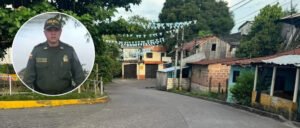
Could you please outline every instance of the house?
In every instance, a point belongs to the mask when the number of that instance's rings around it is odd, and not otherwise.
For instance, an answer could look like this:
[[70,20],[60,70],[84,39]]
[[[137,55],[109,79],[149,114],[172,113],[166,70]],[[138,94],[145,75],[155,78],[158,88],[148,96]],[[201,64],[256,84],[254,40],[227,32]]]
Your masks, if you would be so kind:
[[[278,113],[290,118],[290,119],[296,117],[297,113],[299,114],[299,101],[298,88],[296,88],[299,84],[299,75],[297,76],[300,64],[300,48],[284,52],[283,52],[268,56],[255,58],[245,59],[236,60],[228,62],[224,62],[223,64],[232,66],[231,67],[228,91],[234,86],[234,81],[241,71],[246,70],[251,70],[255,72],[253,89],[252,96],[252,105],[272,112]],[[234,102],[231,94],[229,94],[226,101]]]
[[298,93],[299,89],[299,84],[300,62],[300,54],[298,53],[296,54],[292,54],[284,55],[254,63],[256,67],[255,74],[255,79],[253,88],[252,99],[252,104],[255,106],[262,106],[266,110],[279,113],[291,119],[297,116],[297,114],[300,114],[299,101],[299,97]]
[[235,56],[236,51],[239,45],[240,45],[240,41],[242,38],[241,34],[239,31],[238,33],[234,33],[229,35],[220,37],[220,39],[226,42],[227,42],[230,46],[228,51],[230,52],[227,52],[227,56],[225,57],[230,58],[234,58]]
[[166,49],[162,46],[145,46],[141,47],[123,47],[122,54],[123,58],[122,59],[122,78],[134,78],[142,80],[148,78],[156,78],[156,71],[164,68],[164,63],[169,62],[167,61],[171,60],[166,57]]
[[236,49],[239,44],[240,37],[239,33],[224,37],[209,36],[202,38],[193,40],[184,44],[182,48],[184,55],[184,63],[187,63],[190,68],[191,66],[191,83],[190,88],[193,90],[209,91],[218,92],[226,92],[228,75],[230,70],[229,66],[223,65],[220,63],[224,62],[234,60],[235,54]]
[[300,54],[293,55],[285,55],[270,59],[264,60],[259,63],[255,63],[256,67],[254,87],[252,95],[252,105],[261,105],[264,109],[275,112],[278,112],[291,119],[297,115],[294,114],[299,114],[299,97],[298,93],[299,89]]
[[194,62],[199,61],[203,59],[209,59],[207,60],[217,59],[230,58],[234,58],[236,49],[239,43],[233,41],[231,42],[227,42],[221,38],[219,38],[215,36],[209,36],[202,38],[193,40],[184,44],[182,47],[184,57],[183,62],[185,63],[190,62]]
[[282,23],[282,25],[281,36],[282,36],[284,40],[283,45],[284,43],[284,48],[282,48],[286,50],[288,49],[292,49],[297,47],[300,46],[300,13],[296,13],[298,14],[295,14],[287,16],[284,17],[277,21],[280,23]]
[[241,25],[240,26],[238,29],[238,30],[241,34],[243,36],[247,35],[251,32],[251,28],[253,23],[253,21],[247,21],[245,22]]
[[223,65],[222,63],[235,60],[235,58],[226,58],[224,59],[219,59],[209,60],[207,59],[195,62],[189,63],[188,64],[191,68],[191,89],[194,90],[206,91],[211,92],[226,93],[228,84],[227,83],[229,75],[230,68],[231,67],[227,65]]
[[141,49],[140,47],[126,47],[122,49],[122,60],[121,58],[122,64],[122,78],[137,78],[137,65],[140,61],[140,57]]

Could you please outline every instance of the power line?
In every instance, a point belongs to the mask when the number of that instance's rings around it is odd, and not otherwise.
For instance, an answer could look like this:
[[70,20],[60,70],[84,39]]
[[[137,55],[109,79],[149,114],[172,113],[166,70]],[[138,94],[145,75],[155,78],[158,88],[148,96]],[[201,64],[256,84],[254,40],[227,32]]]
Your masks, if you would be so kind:
[[255,0],[250,0],[245,3],[232,10],[233,11],[234,11],[248,4],[253,1]]
[[[241,18],[240,18],[237,20],[235,20],[239,22],[236,23],[236,25],[241,23],[249,19],[251,19],[249,18],[248,17],[254,14],[255,14],[261,10],[263,8],[260,8],[260,9],[250,13],[250,14],[247,15]],[[285,6],[285,5],[290,3],[291,2],[287,2],[281,5],[279,6]],[[271,5],[277,2],[276,0],[275,2],[274,2],[266,5]],[[244,18],[248,18],[248,19],[244,20],[241,19],[246,19]],[[252,18],[254,17],[250,17]]]
[[[261,10],[263,8],[261,8],[257,10],[252,12],[247,15],[243,17],[238,19],[237,21],[242,21],[240,20],[248,17],[254,14],[255,14]],[[269,4],[266,5],[271,5],[277,2],[276,0],[275,2],[273,2]]]
[[239,5],[239,4],[244,2],[245,1],[247,0],[243,0],[239,1],[239,2],[235,4],[228,8],[233,8],[234,6]]

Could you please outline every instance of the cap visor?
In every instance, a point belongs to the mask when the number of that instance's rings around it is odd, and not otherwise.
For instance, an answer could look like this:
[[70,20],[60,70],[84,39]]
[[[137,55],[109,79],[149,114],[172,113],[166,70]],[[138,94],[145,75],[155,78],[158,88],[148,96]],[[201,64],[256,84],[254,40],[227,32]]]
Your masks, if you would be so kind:
[[48,27],[43,28],[47,30],[52,28],[61,29],[61,27],[57,26],[46,26]]

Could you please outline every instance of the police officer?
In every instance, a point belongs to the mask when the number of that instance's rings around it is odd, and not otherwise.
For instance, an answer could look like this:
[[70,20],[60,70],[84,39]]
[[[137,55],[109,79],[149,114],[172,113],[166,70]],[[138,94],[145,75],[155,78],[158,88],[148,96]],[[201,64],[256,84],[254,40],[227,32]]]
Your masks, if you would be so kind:
[[24,77],[24,82],[29,86],[35,90],[42,93],[49,94],[61,94],[70,91],[83,82],[84,78],[85,78],[82,67],[78,58],[72,46],[64,43],[59,40],[61,35],[62,29],[62,25],[60,21],[56,18],[51,18],[45,21],[44,28],[44,33],[47,39],[46,41],[35,46],[32,51],[29,58],[25,72]]

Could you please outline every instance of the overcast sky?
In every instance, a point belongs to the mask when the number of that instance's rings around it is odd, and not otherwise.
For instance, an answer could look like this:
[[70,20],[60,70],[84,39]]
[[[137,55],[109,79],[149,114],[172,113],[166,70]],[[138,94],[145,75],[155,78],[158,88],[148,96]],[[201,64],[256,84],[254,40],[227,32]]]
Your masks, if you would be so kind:
[[[259,13],[259,9],[269,4],[274,4],[279,1],[280,5],[282,5],[283,9],[290,9],[290,0],[224,0],[228,2],[228,5],[234,16],[235,25],[233,29],[232,30],[233,33],[237,32],[237,28],[243,23],[248,20],[253,20],[255,16]],[[165,1],[166,0],[142,0],[142,3],[139,5],[131,6],[132,12],[127,12],[123,9],[118,9],[119,13],[115,15],[117,16],[115,17],[120,17],[127,18],[134,15],[139,15],[147,18],[153,21],[158,21],[158,16],[161,11],[162,8]],[[295,5],[296,4],[300,4],[300,0],[292,0],[294,2],[291,2]],[[300,10],[300,5],[298,5],[296,9]]]

